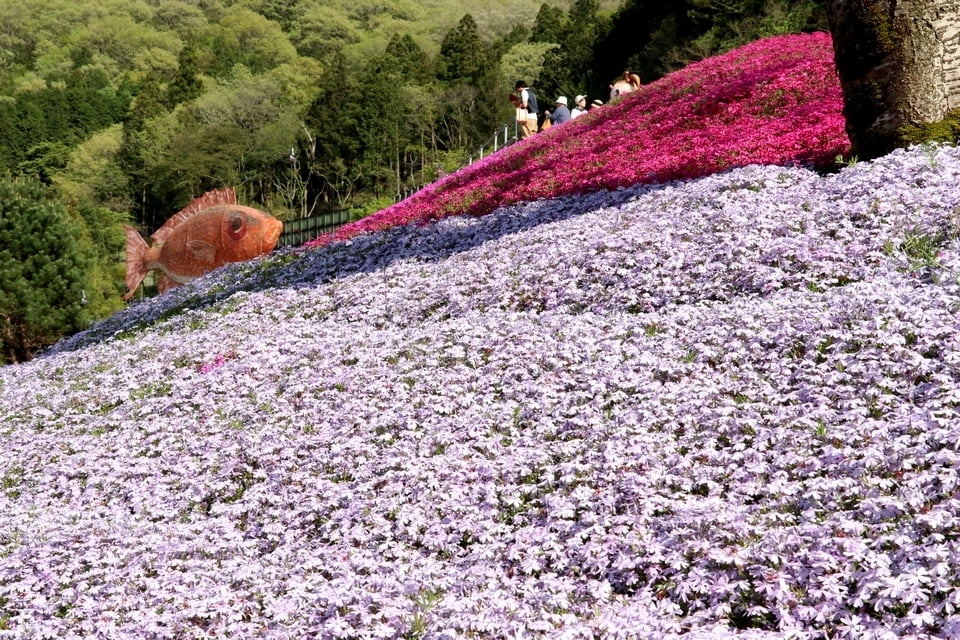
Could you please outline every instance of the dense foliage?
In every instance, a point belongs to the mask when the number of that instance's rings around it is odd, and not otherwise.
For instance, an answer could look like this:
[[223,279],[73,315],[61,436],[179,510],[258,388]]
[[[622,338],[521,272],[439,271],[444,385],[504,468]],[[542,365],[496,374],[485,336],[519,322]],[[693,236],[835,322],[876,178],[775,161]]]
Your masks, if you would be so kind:
[[84,306],[88,301],[84,286],[88,282],[93,263],[90,247],[83,235],[83,226],[69,219],[60,204],[35,181],[0,178],[0,363],[19,362],[29,359],[35,352],[84,327],[89,316],[84,313]]
[[[467,14],[459,3],[315,2],[166,2],[11,0],[0,9],[0,96],[10,107],[0,112],[0,170],[29,173],[51,182],[83,143],[114,125],[122,125],[122,134],[114,146],[100,150],[108,169],[101,183],[91,175],[91,206],[106,206],[133,217],[145,231],[152,231],[185,202],[205,189],[226,184],[239,187],[247,199],[287,216],[302,216],[326,208],[360,207],[359,211],[375,211],[383,199],[432,181],[439,169],[454,170],[511,115],[506,95],[517,76],[533,80],[544,95],[585,93],[604,98],[608,82],[640,54],[675,65],[637,66],[647,82],[693,59],[742,44],[760,35],[812,28],[812,2],[788,8],[776,0],[715,3],[702,0],[669,4],[639,29],[635,16],[646,13],[646,3],[576,0],[558,5],[521,2],[470,8]],[[683,32],[672,33],[671,54],[655,41],[665,24],[685,20]],[[707,32],[720,33],[698,47],[681,48]],[[623,31],[635,33],[628,47],[621,43]]]
[[[955,148],[915,148],[825,175],[796,164],[705,165],[700,174],[674,169],[683,180],[643,183],[504,206],[481,216],[449,216],[429,224],[398,225],[313,249],[283,250],[254,263],[233,265],[157,298],[143,300],[33,362],[0,369],[0,625],[9,637],[214,638],[779,638],[956,637],[960,632],[958,449],[960,350],[956,328],[960,265],[957,223],[960,152]],[[650,103],[665,111],[738,80],[739,69],[776,63],[775,51],[807,50],[814,67],[830,57],[828,41],[813,36],[760,43],[724,57],[720,72],[698,87],[695,73],[669,78],[619,107],[621,121],[639,120]],[[775,130],[786,116],[753,111],[760,89],[743,86],[723,107],[733,115],[720,126],[713,112],[701,113],[705,160],[725,126]],[[654,143],[681,165],[690,139],[669,128]],[[616,148],[583,156],[618,173],[624,157]],[[808,66],[788,52],[781,68],[788,84]],[[548,145],[530,142],[515,147],[531,163]],[[598,116],[577,131],[585,139],[609,125]],[[843,141],[838,131],[818,138],[824,155]],[[418,209],[444,210],[421,199]]]
[[819,0],[691,0],[667,3],[654,0],[625,0],[614,16],[610,32],[596,45],[594,63],[607,71],[607,75],[612,77],[619,70],[608,65],[617,63],[640,74],[644,81],[655,79],[694,60],[714,55],[763,37],[781,34],[827,29],[825,10],[826,2]]

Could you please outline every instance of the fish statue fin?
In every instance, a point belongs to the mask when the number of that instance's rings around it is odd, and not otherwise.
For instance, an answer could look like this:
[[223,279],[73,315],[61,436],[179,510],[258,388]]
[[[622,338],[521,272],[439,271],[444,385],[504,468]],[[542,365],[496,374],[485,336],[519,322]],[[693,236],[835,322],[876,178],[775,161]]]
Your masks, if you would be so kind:
[[156,243],[161,244],[166,240],[179,225],[212,206],[223,204],[237,204],[236,193],[233,187],[210,190],[201,196],[194,198],[188,205],[172,216],[158,229],[150,236]]
[[137,230],[130,226],[124,225],[126,239],[125,262],[125,282],[127,289],[127,293],[121,297],[128,302],[133,296],[149,270],[146,264],[145,255],[149,246]]
[[207,242],[200,240],[189,240],[186,244],[187,249],[198,259],[204,262],[211,264],[215,263],[217,247]]
[[181,285],[182,284],[174,280],[164,273],[157,281],[157,285],[158,293],[163,293],[170,289]]

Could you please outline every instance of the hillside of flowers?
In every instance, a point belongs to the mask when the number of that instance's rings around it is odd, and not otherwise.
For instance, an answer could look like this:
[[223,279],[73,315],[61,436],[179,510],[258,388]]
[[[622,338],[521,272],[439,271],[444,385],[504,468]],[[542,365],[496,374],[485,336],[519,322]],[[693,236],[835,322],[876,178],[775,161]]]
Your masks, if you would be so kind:
[[440,216],[430,224],[400,224],[231,266],[155,298],[143,300],[30,362],[0,368],[0,639],[320,638],[451,639],[960,638],[960,338],[956,329],[960,310],[960,149],[928,145],[822,174],[813,162],[759,162],[702,175],[523,200],[478,215]]
[[689,66],[582,117],[489,156],[437,182],[392,207],[319,238],[316,245],[402,224],[428,221],[459,214],[481,215],[511,203],[680,179],[689,179],[755,163],[825,167],[850,149],[842,115],[842,96],[833,61],[830,34],[817,33],[768,38]]

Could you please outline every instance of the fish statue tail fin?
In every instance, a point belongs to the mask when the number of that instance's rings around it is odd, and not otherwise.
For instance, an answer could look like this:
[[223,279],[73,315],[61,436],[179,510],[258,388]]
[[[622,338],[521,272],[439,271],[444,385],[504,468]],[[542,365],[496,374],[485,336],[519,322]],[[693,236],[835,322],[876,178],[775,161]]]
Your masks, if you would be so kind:
[[126,237],[125,272],[126,293],[122,298],[128,302],[133,296],[149,270],[146,264],[145,257],[148,247],[146,242],[134,227],[123,225]]

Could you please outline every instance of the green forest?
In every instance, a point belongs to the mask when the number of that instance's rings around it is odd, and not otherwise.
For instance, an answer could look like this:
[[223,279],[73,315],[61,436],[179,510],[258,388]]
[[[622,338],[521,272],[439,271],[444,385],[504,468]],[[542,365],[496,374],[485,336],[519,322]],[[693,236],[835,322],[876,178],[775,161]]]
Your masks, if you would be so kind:
[[[6,195],[0,206],[0,361],[22,361],[42,347],[120,309],[123,290],[123,223],[149,234],[194,197],[216,187],[235,186],[240,201],[288,220],[346,209],[357,219],[463,165],[513,118],[508,98],[516,79],[525,79],[540,96],[583,94],[606,101],[610,82],[629,68],[647,83],[687,64],[768,35],[826,29],[823,0],[692,0],[673,2],[634,0],[496,0],[471,6],[445,0],[0,0],[0,192]],[[44,269],[28,270],[24,250],[49,257]]]

